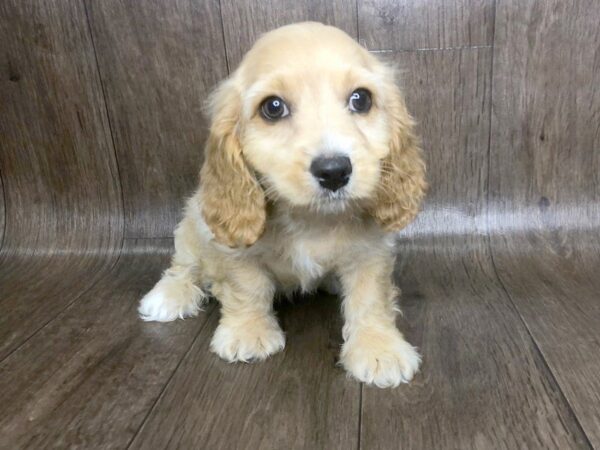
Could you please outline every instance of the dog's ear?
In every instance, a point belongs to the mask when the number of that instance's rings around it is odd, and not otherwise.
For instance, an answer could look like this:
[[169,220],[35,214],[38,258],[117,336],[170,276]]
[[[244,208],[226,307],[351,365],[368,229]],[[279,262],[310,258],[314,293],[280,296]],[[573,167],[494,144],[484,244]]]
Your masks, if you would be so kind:
[[402,93],[391,76],[387,90],[386,109],[391,128],[390,151],[388,156],[381,161],[381,177],[371,212],[376,221],[387,231],[396,231],[404,227],[412,221],[417,214],[427,186],[425,179],[425,164],[422,158],[419,142],[414,133],[414,122],[407,110]]
[[244,158],[242,149],[238,137],[241,109],[241,94],[232,79],[224,82],[213,95],[210,103],[211,119],[210,133],[205,150],[205,159],[200,175],[200,186],[203,217],[218,243],[233,247],[242,247],[254,244],[263,233],[266,219],[265,195],[262,189]]

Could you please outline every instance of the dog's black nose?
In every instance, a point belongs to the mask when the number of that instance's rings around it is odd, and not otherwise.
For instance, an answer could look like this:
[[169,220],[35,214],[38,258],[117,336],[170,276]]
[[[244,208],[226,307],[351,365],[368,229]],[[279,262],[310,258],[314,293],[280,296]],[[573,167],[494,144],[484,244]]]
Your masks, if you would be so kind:
[[311,173],[318,181],[321,186],[334,192],[347,184],[352,172],[352,165],[350,160],[347,156],[343,156],[339,156],[317,157],[312,162],[310,168]]

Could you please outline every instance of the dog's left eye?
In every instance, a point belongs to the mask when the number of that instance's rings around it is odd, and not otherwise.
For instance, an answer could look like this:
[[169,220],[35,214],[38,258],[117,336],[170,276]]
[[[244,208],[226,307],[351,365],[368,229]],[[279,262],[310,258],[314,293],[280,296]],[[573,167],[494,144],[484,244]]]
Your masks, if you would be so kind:
[[261,103],[260,110],[261,114],[266,120],[273,121],[278,120],[289,115],[289,110],[285,102],[279,97],[272,96],[267,98]]
[[359,88],[354,90],[350,96],[348,101],[348,105],[349,109],[353,112],[361,113],[365,113],[369,111],[371,107],[372,103],[372,99],[370,91],[364,88]]

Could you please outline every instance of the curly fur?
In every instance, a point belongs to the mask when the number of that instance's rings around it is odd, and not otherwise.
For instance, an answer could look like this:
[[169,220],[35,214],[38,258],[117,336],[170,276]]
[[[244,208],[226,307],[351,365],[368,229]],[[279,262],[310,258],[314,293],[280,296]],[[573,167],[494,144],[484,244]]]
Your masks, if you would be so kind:
[[396,231],[402,229],[414,219],[418,212],[427,187],[425,179],[425,165],[422,158],[418,140],[413,131],[414,127],[414,122],[407,110],[401,94],[397,87],[393,86],[388,89],[393,100],[389,112],[394,132],[390,142],[390,153],[382,162],[382,176],[374,205],[371,210],[374,217],[386,231]]
[[240,95],[230,83],[225,83],[215,92],[212,103],[212,123],[209,137],[205,150],[206,159],[201,172],[201,194],[203,201],[203,216],[218,241],[231,247],[248,246],[256,242],[264,230],[266,215],[264,194],[244,159],[241,147],[235,132],[240,113]]
[[[175,231],[175,252],[170,270],[142,300],[139,310],[144,320],[166,321],[197,314],[209,291],[222,304],[222,316],[209,348],[225,360],[246,362],[264,359],[284,348],[285,337],[271,308],[275,292],[309,291],[324,283],[342,293],[344,320],[341,363],[354,378],[383,387],[394,386],[411,379],[419,367],[420,357],[395,326],[395,299],[397,291],[392,282],[394,236],[390,233],[407,225],[417,213],[425,191],[425,169],[412,121],[394,77],[394,70],[369,53],[340,30],[315,23],[304,23],[283,27],[263,36],[246,56],[237,70],[217,89],[210,102],[211,124],[198,191],[189,199],[183,219]],[[322,188],[308,170],[315,157],[334,154],[347,155],[353,168],[349,183],[335,193]],[[266,121],[259,112],[262,99],[275,94],[289,103],[290,116],[275,122]],[[356,114],[347,109],[349,94],[361,86],[373,93],[373,106],[367,114]]]

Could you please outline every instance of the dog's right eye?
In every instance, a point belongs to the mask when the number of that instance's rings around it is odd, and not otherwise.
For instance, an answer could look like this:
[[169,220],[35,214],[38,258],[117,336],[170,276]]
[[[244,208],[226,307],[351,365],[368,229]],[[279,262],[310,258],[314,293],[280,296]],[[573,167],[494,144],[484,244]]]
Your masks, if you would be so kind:
[[279,97],[273,96],[267,98],[261,103],[260,110],[261,114],[266,120],[273,121],[278,120],[285,117],[289,115],[289,110],[285,102]]

